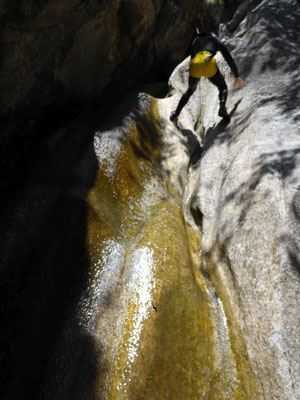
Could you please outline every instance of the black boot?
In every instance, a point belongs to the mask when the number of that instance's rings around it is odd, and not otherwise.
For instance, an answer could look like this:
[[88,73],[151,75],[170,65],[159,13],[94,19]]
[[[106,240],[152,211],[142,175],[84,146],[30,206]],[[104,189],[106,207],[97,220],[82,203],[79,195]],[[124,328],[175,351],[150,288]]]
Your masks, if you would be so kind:
[[230,117],[226,109],[225,103],[220,103],[220,106],[218,114],[221,118],[222,117],[225,122],[230,122]]
[[178,114],[176,110],[172,112],[170,116],[170,120],[173,121],[175,121],[178,117],[179,114]]

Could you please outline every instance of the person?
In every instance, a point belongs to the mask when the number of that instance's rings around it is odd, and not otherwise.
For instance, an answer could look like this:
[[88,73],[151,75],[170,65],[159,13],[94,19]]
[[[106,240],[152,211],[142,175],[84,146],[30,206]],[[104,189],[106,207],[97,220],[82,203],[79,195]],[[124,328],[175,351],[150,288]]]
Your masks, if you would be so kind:
[[230,117],[226,108],[226,104],[228,89],[224,77],[220,71],[214,58],[215,55],[219,50],[230,67],[230,68],[235,77],[235,81],[234,84],[241,88],[246,84],[239,76],[239,73],[236,65],[231,55],[221,40],[215,35],[205,32],[200,32],[196,26],[196,33],[195,37],[192,41],[190,48],[188,52],[191,56],[189,71],[189,76],[188,89],[182,96],[175,111],[171,112],[170,119],[171,121],[175,121],[183,108],[187,103],[189,99],[194,92],[201,77],[203,76],[209,79],[209,81],[217,87],[219,91],[219,110],[218,115],[223,118],[223,121],[230,122]]

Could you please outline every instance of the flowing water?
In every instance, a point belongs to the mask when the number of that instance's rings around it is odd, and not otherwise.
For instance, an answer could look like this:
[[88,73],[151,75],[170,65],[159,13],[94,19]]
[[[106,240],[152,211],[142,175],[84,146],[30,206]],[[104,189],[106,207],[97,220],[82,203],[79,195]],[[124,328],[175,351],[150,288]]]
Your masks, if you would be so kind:
[[[179,197],[170,192],[170,183],[162,165],[163,137],[161,133],[154,100],[146,98],[139,124],[133,119],[124,120],[120,127],[113,130],[97,131],[94,137],[94,147],[99,165],[97,180],[88,196],[88,208],[86,246],[90,264],[88,283],[77,305],[76,316],[71,317],[54,358],[50,382],[44,399],[164,399],[205,399],[214,400],[247,399],[235,354],[232,348],[229,328],[222,302],[216,295],[213,287],[200,271],[201,253],[201,235],[199,230],[186,227],[185,211]],[[71,391],[66,389],[73,379],[80,381],[79,389]],[[86,355],[87,339],[89,344],[89,360]]]

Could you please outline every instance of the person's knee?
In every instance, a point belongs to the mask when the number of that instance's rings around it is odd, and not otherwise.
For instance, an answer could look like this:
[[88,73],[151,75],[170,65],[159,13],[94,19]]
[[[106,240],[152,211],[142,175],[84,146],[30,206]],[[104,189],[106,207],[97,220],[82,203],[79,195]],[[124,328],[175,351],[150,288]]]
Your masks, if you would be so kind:
[[219,89],[219,100],[220,102],[224,103],[226,102],[228,93],[227,86],[220,86]]
[[228,87],[225,81],[220,85],[219,86],[219,90],[222,91],[226,90],[227,92],[228,88]]

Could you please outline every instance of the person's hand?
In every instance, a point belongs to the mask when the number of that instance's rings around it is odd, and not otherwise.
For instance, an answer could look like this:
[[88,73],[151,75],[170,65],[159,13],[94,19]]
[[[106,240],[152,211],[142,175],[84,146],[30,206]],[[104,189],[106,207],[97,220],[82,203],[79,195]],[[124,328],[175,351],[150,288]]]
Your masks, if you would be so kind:
[[235,77],[234,86],[238,86],[240,88],[244,87],[246,83],[239,77],[237,77],[236,79]]

